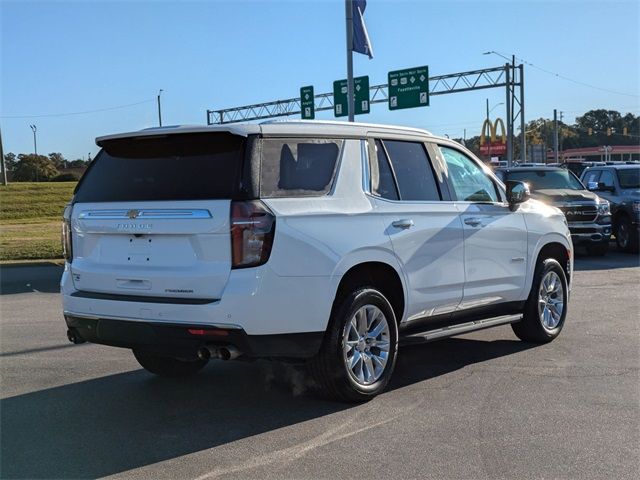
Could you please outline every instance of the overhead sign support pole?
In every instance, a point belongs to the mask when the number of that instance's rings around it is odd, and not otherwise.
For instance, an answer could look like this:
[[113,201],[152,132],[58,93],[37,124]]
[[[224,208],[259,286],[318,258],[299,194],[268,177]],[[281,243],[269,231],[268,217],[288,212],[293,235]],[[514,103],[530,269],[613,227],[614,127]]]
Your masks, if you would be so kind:
[[[477,70],[454,73],[428,77],[428,97],[493,88],[506,88],[505,65],[494,67]],[[262,103],[253,104],[217,110],[207,110],[207,125],[223,124],[259,120],[301,114],[301,101],[300,97],[296,97]],[[369,104],[389,104],[388,84],[369,85]],[[315,112],[335,110],[333,92],[314,94]],[[524,102],[523,95],[521,101],[515,98],[516,118]],[[369,108],[364,108],[362,113],[368,113]],[[343,110],[346,115],[346,103]],[[347,82],[343,80],[345,87]]]
[[348,108],[348,122],[354,122],[355,111],[354,90],[353,61],[353,7],[352,0],[345,0],[346,31],[347,53],[347,86]]

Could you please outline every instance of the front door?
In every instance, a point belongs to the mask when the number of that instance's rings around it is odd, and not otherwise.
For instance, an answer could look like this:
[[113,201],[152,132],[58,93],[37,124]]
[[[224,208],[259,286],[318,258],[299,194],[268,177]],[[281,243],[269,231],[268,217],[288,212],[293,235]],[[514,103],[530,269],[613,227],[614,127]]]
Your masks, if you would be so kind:
[[446,146],[439,146],[448,169],[448,181],[456,202],[464,230],[465,272],[465,282],[462,301],[459,310],[521,300],[525,283],[527,264],[527,230],[523,215],[519,210],[511,211],[507,203],[503,192],[481,165],[460,150]]

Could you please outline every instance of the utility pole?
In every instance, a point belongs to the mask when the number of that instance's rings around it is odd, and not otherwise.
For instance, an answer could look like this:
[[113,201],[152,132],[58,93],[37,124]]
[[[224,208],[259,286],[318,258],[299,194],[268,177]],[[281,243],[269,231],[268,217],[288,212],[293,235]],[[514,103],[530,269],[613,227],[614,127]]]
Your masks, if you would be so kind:
[[37,155],[37,141],[36,137],[37,127],[34,123],[33,125],[30,125],[30,129],[31,128],[33,132],[34,142],[34,154]]
[[347,85],[348,107],[348,122],[354,122],[355,105],[354,96],[353,58],[353,4],[352,0],[345,0],[346,28],[347,50]]
[[526,155],[527,149],[525,127],[526,129],[525,114],[524,87],[524,65],[521,63],[518,68],[519,68],[520,82],[519,81],[520,89],[520,117],[521,139],[521,163],[527,163]]
[[2,141],[1,130],[0,131],[0,153],[2,176],[2,185],[6,186],[7,184],[7,179],[6,166],[4,154]]
[[161,94],[163,91],[164,90],[160,89],[157,96],[158,117],[160,127],[162,126],[161,107]]
[[558,164],[558,148],[559,144],[558,139],[559,139],[558,134],[558,124],[557,111],[558,110],[554,109],[554,162]]
[[[563,156],[562,155],[563,149],[563,138],[562,125],[560,125],[559,130],[559,155]],[[560,124],[564,123],[563,122],[563,113],[561,110],[560,115]]]
[[506,106],[507,128],[507,164],[508,168],[512,168],[513,158],[513,140],[512,105],[511,103],[513,98],[512,93],[513,90],[511,65],[507,63],[505,64],[506,84]]

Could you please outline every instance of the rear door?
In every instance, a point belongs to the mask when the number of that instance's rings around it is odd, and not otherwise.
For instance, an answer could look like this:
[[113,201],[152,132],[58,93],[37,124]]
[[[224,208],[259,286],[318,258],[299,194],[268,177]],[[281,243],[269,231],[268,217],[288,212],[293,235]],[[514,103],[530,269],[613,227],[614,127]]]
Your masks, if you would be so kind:
[[71,270],[74,286],[80,291],[140,297],[171,297],[207,302],[221,298],[231,267],[230,222],[230,200],[243,195],[241,182],[246,138],[224,133],[161,135],[107,141],[78,186],[74,197],[71,223],[73,234],[73,255]]

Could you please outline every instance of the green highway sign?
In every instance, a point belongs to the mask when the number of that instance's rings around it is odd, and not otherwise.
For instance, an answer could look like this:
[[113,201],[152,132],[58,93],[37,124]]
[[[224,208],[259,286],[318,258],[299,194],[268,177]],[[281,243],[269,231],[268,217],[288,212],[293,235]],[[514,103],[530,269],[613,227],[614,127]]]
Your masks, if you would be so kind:
[[389,109],[393,110],[418,107],[429,105],[429,81],[428,66],[424,66],[401,70],[388,72],[388,93]]
[[314,90],[313,86],[305,86],[300,89],[301,119],[315,119],[315,109]]
[[[369,76],[363,76],[354,78],[354,104],[355,115],[370,113],[369,80]],[[348,85],[346,79],[333,82],[334,115],[337,117],[348,116],[348,98],[347,91]]]

